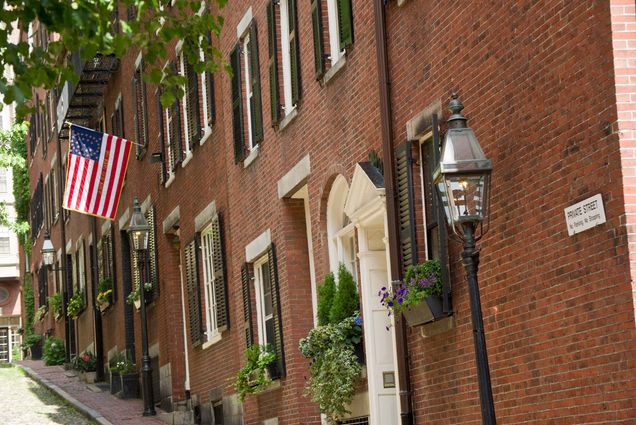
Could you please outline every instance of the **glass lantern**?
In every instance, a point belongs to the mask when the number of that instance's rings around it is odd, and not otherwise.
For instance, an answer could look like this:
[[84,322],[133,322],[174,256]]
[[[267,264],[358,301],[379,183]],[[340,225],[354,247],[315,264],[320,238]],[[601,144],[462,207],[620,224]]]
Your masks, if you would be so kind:
[[137,197],[134,200],[134,211],[129,224],[128,229],[131,244],[134,250],[138,251],[143,250],[147,250],[150,227],[145,217],[142,212]]
[[43,243],[41,251],[43,263],[47,266],[51,266],[54,262],[55,251],[48,232],[45,234]]

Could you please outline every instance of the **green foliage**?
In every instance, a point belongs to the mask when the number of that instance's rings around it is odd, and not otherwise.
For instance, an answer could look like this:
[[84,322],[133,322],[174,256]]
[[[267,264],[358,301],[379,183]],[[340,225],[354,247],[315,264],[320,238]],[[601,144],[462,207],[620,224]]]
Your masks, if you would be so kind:
[[47,306],[45,305],[41,305],[35,313],[34,318],[34,324],[39,321],[43,320],[47,312]]
[[96,371],[96,357],[91,351],[86,351],[81,354],[75,357],[72,361],[72,365],[73,369],[84,372],[92,372]]
[[[144,57],[144,79],[152,84],[161,83],[164,87],[163,101],[170,102],[181,97],[183,79],[162,68],[173,51],[167,47],[179,40],[183,41],[183,55],[197,72],[207,71],[214,72],[224,66],[221,59],[222,54],[214,45],[223,25],[223,18],[207,9],[197,15],[201,5],[200,0],[178,0],[170,7],[168,0],[90,0],[56,1],[26,0],[21,2],[13,1],[6,4],[0,16],[0,27],[5,29],[0,32],[0,69],[13,69],[15,75],[12,80],[4,73],[0,74],[0,92],[6,104],[16,102],[19,115],[26,113],[28,101],[32,98],[32,88],[39,87],[50,89],[67,81],[77,81],[79,77],[74,70],[71,53],[79,51],[83,61],[90,60],[98,54],[111,55],[120,58],[131,50],[140,50]],[[7,29],[16,26],[26,34],[30,25],[35,23],[34,28],[38,28],[37,22],[43,24],[49,33],[58,35],[55,41],[50,41],[47,46],[29,46],[30,40],[11,40]],[[227,0],[215,0],[212,5],[215,12],[225,6]],[[126,7],[134,7],[136,12],[131,19],[127,20]],[[113,25],[113,11],[119,6],[118,25]],[[198,52],[204,51],[203,60]]]
[[338,283],[336,292],[333,301],[329,316],[329,323],[335,324],[339,323],[345,319],[353,316],[356,311],[359,311],[359,300],[356,283],[344,264],[340,263],[338,271]]
[[25,309],[25,329],[24,336],[27,337],[34,332],[33,326],[33,322],[35,314],[35,300],[34,293],[32,285],[32,279],[30,274],[26,273],[23,279],[23,285],[22,289],[23,293]]
[[275,354],[271,351],[270,347],[261,346],[256,344],[247,349],[245,355],[247,361],[245,366],[240,369],[235,380],[234,386],[239,395],[241,401],[244,401],[246,395],[259,392],[271,384],[272,382],[267,372],[267,366],[273,362],[276,358]]
[[45,340],[42,358],[47,366],[54,365],[60,365],[64,363],[65,359],[65,349],[64,342],[62,339],[54,337],[50,337]]
[[42,336],[38,334],[34,333],[31,333],[23,338],[23,348],[30,348],[35,345],[36,345],[42,341]]
[[309,335],[300,341],[299,348],[304,357],[311,359],[310,370],[311,376],[306,385],[306,393],[320,407],[320,411],[326,415],[329,424],[336,424],[337,420],[348,413],[347,407],[352,401],[355,394],[355,387],[361,376],[362,368],[355,353],[354,340],[359,342],[361,333],[359,318],[351,316],[336,324],[329,324],[317,327],[310,331]]
[[67,316],[72,318],[76,318],[84,308],[84,297],[82,292],[78,292],[71,297],[68,304],[67,309]]
[[419,304],[427,296],[441,296],[443,292],[443,287],[441,275],[441,267],[439,261],[435,260],[428,260],[414,266],[409,266],[406,272],[403,285],[397,289],[382,287],[378,294],[381,304],[387,308],[391,313],[397,314],[411,307]]
[[[130,305],[133,305],[135,301],[139,300],[140,295],[139,286],[137,283],[134,288],[129,294],[126,298],[126,302]],[[146,293],[147,294],[153,293],[152,292],[154,288],[152,283],[150,282],[145,282],[144,286]],[[150,302],[149,301],[146,297],[146,303]]]
[[29,211],[30,195],[29,175],[26,163],[27,154],[25,137],[28,129],[28,123],[20,122],[13,125],[11,129],[4,131],[0,131],[0,167],[12,168],[13,180],[13,193],[15,200],[16,220],[11,219],[4,205],[0,205],[0,224],[5,225],[17,235],[19,241],[24,247],[26,252],[30,253],[31,246],[28,235],[29,229],[28,215]]
[[116,372],[124,375],[127,374],[132,374],[137,372],[136,364],[131,361],[126,354],[118,351],[109,361],[109,370],[112,372]]
[[323,282],[318,289],[318,302],[317,309],[318,325],[324,325],[329,323],[329,317],[336,291],[335,278],[331,272],[326,275],[324,282]]
[[108,277],[103,279],[99,283],[97,287],[97,294],[96,298],[99,304],[111,303],[111,296],[113,292],[113,282],[112,278]]
[[63,311],[62,306],[62,294],[58,292],[48,297],[48,302],[51,309],[54,314],[54,315],[58,316],[62,315]]

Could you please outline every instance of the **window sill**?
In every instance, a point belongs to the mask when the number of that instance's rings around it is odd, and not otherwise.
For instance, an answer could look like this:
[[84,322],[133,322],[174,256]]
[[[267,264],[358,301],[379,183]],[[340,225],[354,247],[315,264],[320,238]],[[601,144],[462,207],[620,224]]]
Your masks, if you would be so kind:
[[201,348],[204,350],[212,346],[222,340],[222,336],[220,333],[216,333],[218,334],[213,335],[209,340],[202,344]]
[[167,180],[164,185],[166,189],[167,188],[173,183],[175,179],[175,175],[174,173],[170,173],[168,180]]
[[203,145],[208,139],[211,135],[212,134],[212,130],[209,126],[204,129],[204,133],[199,143],[199,145]]
[[260,149],[260,145],[256,145],[250,152],[248,156],[245,159],[243,164],[245,169],[246,168],[255,161],[259,154]]
[[297,106],[294,106],[292,110],[282,119],[279,125],[279,131],[281,131],[285,129],[297,116],[298,115],[298,111]]
[[326,85],[345,67],[346,63],[346,57],[343,53],[336,63],[332,64],[331,68],[326,72],[323,78],[323,84]]
[[182,168],[186,168],[184,167],[189,163],[193,156],[192,151],[187,151],[186,154],[186,156],[181,165]]

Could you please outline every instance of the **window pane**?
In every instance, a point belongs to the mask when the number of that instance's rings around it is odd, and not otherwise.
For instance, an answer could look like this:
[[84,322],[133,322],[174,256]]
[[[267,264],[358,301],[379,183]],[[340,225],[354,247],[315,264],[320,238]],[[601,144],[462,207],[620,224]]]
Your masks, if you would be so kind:
[[265,321],[265,343],[269,345],[273,346],[275,345],[274,328],[274,322],[273,318],[270,318]]
[[269,266],[266,262],[261,268],[262,272],[263,284],[263,293],[264,313],[265,319],[272,315],[272,291],[270,279]]

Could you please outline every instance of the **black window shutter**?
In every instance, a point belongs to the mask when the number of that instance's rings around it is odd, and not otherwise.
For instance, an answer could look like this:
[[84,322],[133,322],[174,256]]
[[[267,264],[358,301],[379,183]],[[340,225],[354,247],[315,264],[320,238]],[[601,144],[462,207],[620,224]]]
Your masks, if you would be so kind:
[[250,291],[251,277],[249,271],[249,267],[248,263],[244,263],[241,271],[242,289],[243,304],[244,324],[244,329],[246,344],[247,348],[253,345],[253,336],[251,318],[251,302]]
[[199,85],[198,76],[193,66],[189,64],[184,55],[184,73],[187,81],[186,88],[186,111],[188,126],[188,137],[190,150],[193,150],[201,139],[201,124],[199,98]]
[[290,59],[291,71],[292,104],[296,105],[301,97],[300,59],[299,50],[296,3],[296,0],[289,0],[288,4],[289,26]]
[[274,0],[270,0],[267,9],[268,34],[269,56],[268,66],[269,70],[271,116],[272,127],[280,121],[280,107],[279,88],[278,65],[277,43],[276,34],[276,26],[275,17]]
[[162,157],[161,166],[161,176],[163,184],[167,181],[167,172],[166,161],[167,159],[165,146],[164,123],[164,111],[163,107],[161,103],[161,96],[162,92],[160,88],[158,88],[155,93],[156,103],[156,107],[158,123],[158,142],[160,149]]
[[124,113],[124,105],[123,101],[124,100],[120,101],[119,106],[117,110],[117,114],[118,126],[119,136],[124,137],[125,137]]
[[[430,168],[428,178],[431,192],[437,194],[432,198],[435,205],[434,211],[439,229],[439,257],[442,275],[443,285],[443,311],[449,313],[452,311],[450,277],[448,258],[448,240],[447,229],[445,223],[445,214],[439,194],[433,184],[433,177],[434,167]],[[433,164],[438,165],[441,155],[441,146],[439,133],[438,114],[432,114],[433,144]]]
[[321,11],[322,4],[321,0],[311,0],[312,25],[313,29],[314,56],[315,66],[315,76],[316,80],[320,80],[324,76],[325,64],[323,44],[322,16]]
[[213,282],[215,294],[216,314],[216,321],[219,333],[227,329],[229,325],[229,321],[227,291],[227,283],[225,271],[223,243],[222,218],[220,212],[212,223],[213,260],[214,274],[214,282]]
[[413,183],[412,162],[412,154],[411,143],[407,141],[398,147],[395,154],[397,187],[398,218],[400,237],[400,242],[402,265],[404,271],[408,266],[417,264],[416,230],[415,223]]
[[147,148],[148,135],[147,122],[147,104],[145,83],[142,78],[143,60],[134,74],[132,82],[133,86],[133,90],[136,130],[136,153],[137,159],[143,158]]
[[[216,117],[215,98],[214,75],[212,72],[207,72],[206,70],[205,77],[206,75],[207,95],[208,121],[207,123],[208,127],[212,128],[215,122]],[[207,39],[209,44],[212,45],[212,34],[208,32]]]
[[186,245],[185,253],[186,284],[188,295],[188,305],[191,342],[195,347],[201,344],[203,335],[201,316],[200,294],[198,270],[197,257],[197,253],[198,245],[196,237]]
[[242,99],[240,62],[240,51],[239,44],[236,44],[230,55],[230,63],[232,70],[231,86],[232,98],[233,137],[235,163],[244,160],[245,150],[243,131],[243,118]]
[[277,266],[277,262],[274,244],[271,244],[268,254],[268,263],[270,275],[270,279],[272,290],[272,310],[274,325],[274,338],[275,344],[274,351],[276,355],[276,370],[271,377],[273,379],[277,379],[285,376],[285,364],[284,347],[282,323],[280,287],[278,279]]
[[[171,123],[170,126],[170,145],[172,160],[172,165],[171,170],[175,171],[183,158],[183,150],[181,126],[181,102],[176,99],[170,108]],[[177,69],[175,61],[170,64],[172,71],[176,74]]]
[[353,27],[353,21],[351,0],[337,0],[337,5],[339,32],[340,49],[342,50],[353,43],[354,38]]
[[157,252],[156,229],[156,216],[155,207],[151,205],[146,214],[146,218],[150,229],[148,239],[148,249],[147,253],[148,271],[148,281],[152,283],[153,287],[153,296],[156,298],[159,294],[158,264]]
[[251,117],[253,144],[255,144],[263,140],[262,106],[261,99],[261,88],[260,79],[257,29],[256,22],[252,22],[250,29],[250,41],[249,46],[250,50],[249,54],[250,60],[250,71],[252,95],[251,100]]

